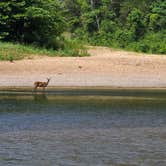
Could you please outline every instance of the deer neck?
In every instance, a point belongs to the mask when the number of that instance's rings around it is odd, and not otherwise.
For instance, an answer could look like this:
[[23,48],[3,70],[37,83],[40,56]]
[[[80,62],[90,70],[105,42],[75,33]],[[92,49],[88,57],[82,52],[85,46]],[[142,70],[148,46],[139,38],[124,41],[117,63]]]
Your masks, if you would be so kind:
[[47,86],[48,84],[50,80],[47,80]]

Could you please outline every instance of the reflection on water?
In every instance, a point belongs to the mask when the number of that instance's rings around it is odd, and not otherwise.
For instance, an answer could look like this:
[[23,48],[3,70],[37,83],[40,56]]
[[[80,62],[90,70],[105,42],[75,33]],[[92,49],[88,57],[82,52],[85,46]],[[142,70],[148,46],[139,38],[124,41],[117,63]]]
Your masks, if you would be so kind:
[[166,100],[165,95],[140,95],[133,96],[129,95],[103,95],[59,95],[51,94],[37,93],[35,94],[6,94],[0,95],[0,165],[5,166],[11,165],[18,166],[40,165],[41,166],[69,166],[116,166],[166,166]]
[[47,97],[48,96],[44,93],[40,94],[35,94],[33,95],[35,103],[36,102],[41,102],[39,103],[46,102],[48,100]]

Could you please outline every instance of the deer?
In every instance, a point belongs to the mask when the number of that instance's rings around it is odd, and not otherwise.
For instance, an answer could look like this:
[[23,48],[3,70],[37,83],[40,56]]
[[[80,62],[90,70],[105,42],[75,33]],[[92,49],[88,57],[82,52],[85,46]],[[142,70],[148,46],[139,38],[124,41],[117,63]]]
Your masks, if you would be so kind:
[[43,88],[44,91],[45,89],[48,85],[51,78],[47,78],[47,82],[40,82],[38,81],[34,82],[34,91],[37,90],[38,86],[39,87]]

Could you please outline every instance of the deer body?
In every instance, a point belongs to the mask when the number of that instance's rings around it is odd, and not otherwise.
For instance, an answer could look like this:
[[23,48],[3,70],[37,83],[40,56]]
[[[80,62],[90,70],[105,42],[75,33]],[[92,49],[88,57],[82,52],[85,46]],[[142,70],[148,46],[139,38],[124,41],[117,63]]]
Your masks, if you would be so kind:
[[34,82],[34,89],[35,91],[38,87],[42,87],[44,91],[45,89],[48,85],[50,80],[50,78],[47,78],[47,82],[42,82],[36,81],[38,82]]

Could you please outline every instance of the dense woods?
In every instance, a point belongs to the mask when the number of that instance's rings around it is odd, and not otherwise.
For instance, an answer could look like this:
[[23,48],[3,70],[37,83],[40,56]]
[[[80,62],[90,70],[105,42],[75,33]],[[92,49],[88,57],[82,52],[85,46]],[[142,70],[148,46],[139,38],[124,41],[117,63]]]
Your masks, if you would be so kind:
[[0,37],[1,41],[12,41],[27,44],[31,44],[48,48],[59,49],[64,49],[66,44],[65,38],[69,38],[73,40],[81,41],[94,45],[100,45],[144,52],[166,54],[166,0],[0,0]]

